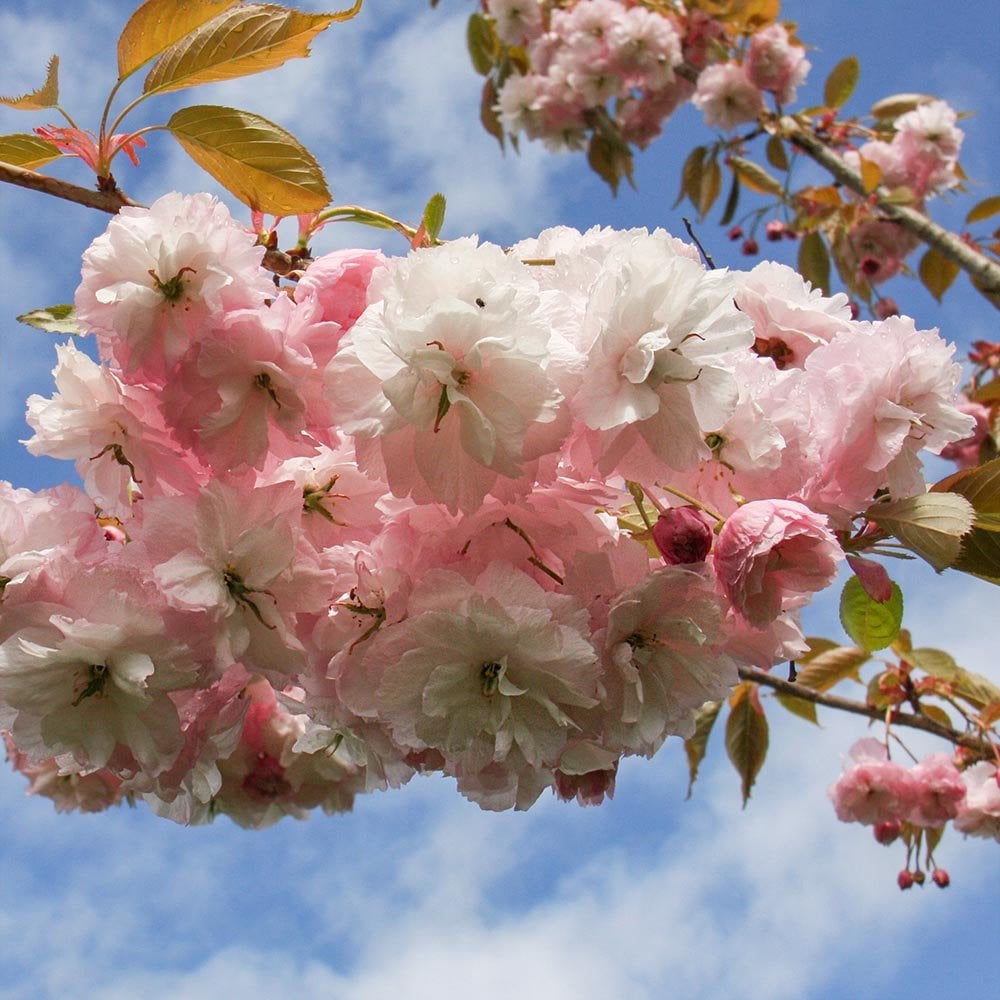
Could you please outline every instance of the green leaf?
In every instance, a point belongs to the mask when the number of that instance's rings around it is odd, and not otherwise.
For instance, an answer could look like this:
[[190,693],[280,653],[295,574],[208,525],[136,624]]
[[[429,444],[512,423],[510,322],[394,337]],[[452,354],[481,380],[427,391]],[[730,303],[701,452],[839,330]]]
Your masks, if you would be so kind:
[[689,773],[689,781],[686,798],[690,798],[696,781],[700,765],[705,756],[709,737],[717,719],[722,705],[721,701],[704,703],[695,713],[695,730],[693,735],[684,742],[685,752],[687,757]]
[[961,540],[972,528],[976,518],[976,512],[970,501],[960,494],[952,492],[935,492],[885,503],[876,503],[865,512],[865,516],[884,530],[893,535],[909,549],[924,559],[939,572],[956,563],[961,550]]
[[921,281],[939,303],[944,294],[952,284],[960,271],[959,265],[947,258],[934,248],[929,248],[921,258],[918,271]]
[[444,221],[446,206],[446,200],[443,194],[435,193],[429,200],[422,215],[421,226],[433,242],[437,240]]
[[782,183],[772,176],[762,167],[754,162],[741,157],[730,157],[730,165],[738,175],[742,184],[757,193],[772,194],[782,197],[785,192]]
[[985,199],[976,204],[969,212],[966,217],[966,223],[971,223],[984,220],[1000,212],[1000,195],[996,195]]
[[771,134],[766,145],[766,157],[769,163],[776,169],[783,172],[787,172],[789,168],[789,163],[784,142],[780,136]]
[[279,216],[304,214],[322,210],[331,200],[320,166],[312,155],[290,134],[266,119],[248,112],[217,106],[193,106],[176,111],[166,126],[192,158],[230,192],[253,209]]
[[74,307],[68,303],[34,310],[18,316],[17,321],[49,333],[60,334],[85,335],[87,331],[80,327],[75,317]]
[[292,58],[307,57],[312,39],[335,21],[349,19],[360,10],[362,0],[357,0],[351,10],[335,14],[308,14],[269,4],[245,4],[227,10],[183,37],[167,49],[153,66],[144,83],[143,92],[147,94],[168,92],[201,84],[228,80],[276,68]]
[[931,648],[921,648],[913,650],[906,656],[906,660],[926,673],[953,683],[957,694],[976,708],[980,709],[1000,700],[1000,688],[983,676],[965,669],[958,665],[951,655],[943,651]]
[[825,295],[830,295],[830,280],[831,266],[829,253],[824,240],[818,231],[813,231],[808,233],[801,239],[798,252],[797,269],[802,276],[815,288],[821,289]]
[[[969,500],[976,511],[977,519],[983,516],[1000,514],[1000,457],[972,469],[960,470],[930,487],[933,493],[948,491],[961,494]],[[977,526],[963,538],[960,556],[954,564],[955,568],[994,583],[1000,583],[1000,533],[991,529],[989,518],[985,528]]]
[[899,633],[903,614],[903,595],[897,584],[892,583],[892,596],[885,602],[875,601],[865,590],[855,575],[847,580],[841,596],[840,607],[840,618],[845,631],[857,645],[868,651],[883,649],[891,645]]
[[124,78],[197,28],[211,20],[226,9],[235,5],[240,0],[147,0],[130,17],[119,38],[117,52],[119,79]]
[[882,121],[893,120],[923,104],[933,101],[934,97],[930,95],[914,93],[901,93],[884,98],[872,105],[870,112],[873,117]]
[[852,94],[858,81],[860,73],[860,65],[856,56],[848,56],[842,60],[833,68],[824,85],[824,102],[827,107],[840,108],[845,104]]
[[766,757],[769,739],[767,720],[760,702],[757,686],[749,682],[743,682],[735,688],[729,699],[731,709],[726,726],[726,752],[741,779],[744,808],[749,798],[753,785]]
[[976,527],[985,531],[996,532],[1000,532],[1000,514],[996,513],[984,513],[976,515],[975,522]]
[[493,22],[486,18],[481,12],[477,11],[471,14],[467,26],[466,38],[468,51],[474,68],[481,76],[487,76],[491,71],[499,54],[499,42]]
[[42,86],[36,90],[16,98],[6,97],[0,97],[0,104],[18,110],[42,110],[56,106],[58,102],[58,74],[59,58],[56,54],[50,58],[47,68],[46,79]]
[[12,134],[0,136],[0,161],[33,170],[61,157],[62,153],[55,145],[32,134]]

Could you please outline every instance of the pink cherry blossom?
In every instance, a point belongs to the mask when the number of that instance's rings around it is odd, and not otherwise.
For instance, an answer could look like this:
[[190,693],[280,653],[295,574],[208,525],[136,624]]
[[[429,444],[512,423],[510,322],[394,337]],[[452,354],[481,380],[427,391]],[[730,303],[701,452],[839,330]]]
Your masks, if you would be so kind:
[[851,763],[845,763],[844,773],[828,790],[828,795],[832,801],[838,817],[842,822],[857,822],[869,825],[908,818],[917,800],[918,793],[917,784],[908,770],[888,759],[885,744],[869,737],[855,743],[850,752]]
[[993,839],[1000,842],[1000,783],[997,766],[989,762],[981,761],[962,771],[962,779],[966,789],[966,794],[954,819],[954,827],[966,835]]
[[800,607],[808,602],[810,594],[823,589],[833,581],[843,552],[829,528],[825,517],[794,501],[760,500],[744,504],[726,519],[715,546],[714,561],[722,589],[737,611],[753,625],[761,628],[782,612]]

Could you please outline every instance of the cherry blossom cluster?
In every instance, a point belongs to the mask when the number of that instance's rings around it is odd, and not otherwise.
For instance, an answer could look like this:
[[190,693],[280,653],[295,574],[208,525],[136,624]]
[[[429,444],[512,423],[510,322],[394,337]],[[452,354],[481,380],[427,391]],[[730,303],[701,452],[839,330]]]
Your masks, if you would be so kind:
[[500,122],[508,133],[542,139],[552,149],[582,149],[596,111],[607,112],[619,128],[625,141],[643,148],[659,134],[666,119],[689,98],[703,114],[708,125],[726,130],[757,119],[769,94],[782,105],[793,100],[810,67],[801,45],[792,42],[785,27],[777,22],[759,30],[726,61],[715,61],[735,47],[728,26],[699,9],[686,10],[682,4],[654,7],[625,0],[582,0],[555,4],[541,0],[484,0],[484,9],[494,22],[501,41],[524,49],[528,68],[508,76],[499,90],[497,104]]
[[899,317],[876,323],[852,321],[846,296],[825,297],[787,267],[767,262],[746,273],[705,269],[694,248],[662,232],[552,229],[507,250],[471,237],[389,258],[374,250],[338,251],[315,260],[293,289],[279,289],[260,265],[264,250],[211,196],[167,194],[148,209],[125,208],[86,251],[75,303],[79,323],[95,337],[98,361],[70,342],[58,348],[54,396],[28,399],[29,452],[75,461],[84,488],[0,489],[0,721],[14,765],[61,808],[97,809],[128,797],[180,823],[203,822],[222,812],[251,827],[314,809],[345,810],[360,792],[399,786],[420,771],[452,776],[461,794],[489,809],[528,808],[546,788],[586,804],[611,796],[621,758],[654,755],[670,735],[691,736],[697,708],[730,692],[742,665],[768,668],[805,650],[797,614],[835,576],[856,517],[884,490],[897,499],[924,492],[920,455],[968,437],[975,422],[956,405],[960,369],[940,335]]
[[[962,771],[957,768],[950,753],[934,753],[908,768],[890,759],[886,744],[866,737],[853,746],[841,777],[827,791],[840,820],[872,826],[875,839],[884,844],[891,844],[904,832],[911,834],[916,830],[940,830],[949,822],[965,835],[1000,840],[1000,772],[995,762],[980,761]],[[899,887],[907,888],[922,881],[918,858],[917,871],[911,872],[909,866],[900,874]],[[948,884],[948,875],[934,865],[933,880],[942,887]]]

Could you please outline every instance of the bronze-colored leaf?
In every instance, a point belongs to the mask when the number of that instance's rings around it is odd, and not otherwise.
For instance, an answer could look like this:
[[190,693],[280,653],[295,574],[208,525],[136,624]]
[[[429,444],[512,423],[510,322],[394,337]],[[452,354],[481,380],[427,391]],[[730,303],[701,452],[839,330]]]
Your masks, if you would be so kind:
[[192,158],[230,192],[254,210],[280,216],[304,214],[322,210],[331,200],[321,168],[313,156],[292,135],[261,116],[231,108],[214,106],[193,106],[176,111],[166,126]]
[[743,803],[744,807],[749,799],[752,787],[766,757],[769,741],[767,720],[760,702],[757,684],[743,682],[735,688],[729,699],[730,711],[726,727],[726,750],[730,760],[741,778]]
[[968,213],[966,217],[966,223],[971,223],[984,220],[1000,212],[1000,195],[995,195],[984,199],[975,205]]
[[686,798],[690,798],[698,773],[701,762],[706,754],[709,737],[717,719],[723,702],[708,702],[695,712],[695,733],[684,742],[685,752],[687,757],[689,773],[689,781]]
[[119,80],[127,76],[194,30],[236,4],[240,0],[147,0],[130,17],[119,38],[117,55]]
[[888,121],[893,120],[923,104],[935,100],[931,95],[915,93],[901,93],[884,98],[872,105],[870,112],[874,117],[882,121]]
[[249,75],[278,67],[291,58],[307,57],[312,39],[335,21],[354,16],[360,8],[362,0],[357,0],[351,10],[336,14],[308,14],[270,4],[247,4],[228,9],[188,34],[164,51],[147,76],[142,90],[147,94],[168,92],[206,83],[217,82]]
[[0,161],[27,169],[34,170],[62,156],[61,151],[53,144],[34,135],[20,133],[0,136]]
[[852,94],[858,81],[860,73],[860,63],[856,56],[851,55],[843,59],[833,68],[824,85],[824,101],[827,107],[840,108],[845,104]]
[[779,195],[783,197],[784,189],[782,184],[762,167],[754,162],[741,157],[731,157],[730,162],[731,167],[735,170],[744,186],[758,193]]
[[42,86],[34,91],[15,98],[9,97],[0,97],[0,104],[18,110],[42,110],[53,107],[58,104],[58,74],[59,58],[56,54],[50,58],[47,68],[46,79]]
[[958,559],[962,544],[961,539],[972,529],[976,516],[976,511],[969,499],[956,492],[933,492],[896,501],[874,504],[865,512],[865,516],[887,532],[893,535],[909,549],[924,559],[939,572],[952,565]]
[[929,248],[922,257],[919,266],[919,275],[922,282],[936,300],[941,301],[944,294],[952,284],[960,271],[959,265],[944,256],[934,248]]
[[800,274],[815,288],[821,289],[825,295],[830,295],[830,258],[825,241],[818,231],[808,232],[801,240],[798,251],[797,268]]

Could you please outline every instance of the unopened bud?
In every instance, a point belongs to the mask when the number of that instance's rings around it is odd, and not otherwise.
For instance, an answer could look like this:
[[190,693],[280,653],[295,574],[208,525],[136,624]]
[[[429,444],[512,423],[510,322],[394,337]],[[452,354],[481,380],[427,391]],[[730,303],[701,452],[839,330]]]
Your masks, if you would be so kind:
[[775,219],[766,223],[765,230],[766,239],[770,241],[780,241],[784,236],[786,229],[785,222]]
[[892,843],[899,837],[901,830],[901,822],[898,820],[888,820],[877,823],[873,829],[874,836],[877,842],[883,845],[888,845]]
[[733,241],[741,239],[744,235],[742,227],[735,225],[728,230],[728,238]]
[[884,320],[890,317],[899,315],[899,307],[893,298],[882,298],[875,304],[874,311],[878,319]]
[[653,540],[665,562],[672,565],[687,564],[704,561],[711,548],[713,537],[713,521],[709,515],[695,506],[682,506],[668,509],[661,514],[652,528]]
[[942,889],[948,887],[950,883],[950,877],[946,870],[937,868],[932,872],[932,878],[935,884]]
[[742,243],[741,252],[745,255],[750,256],[758,254],[759,246],[757,242],[753,237],[749,237]]
[[912,873],[912,877],[914,882],[918,885],[922,886],[925,882],[926,877],[923,871],[918,870]]
[[897,877],[897,884],[901,890],[907,890],[911,888],[915,881],[913,873],[906,869],[900,871]]

